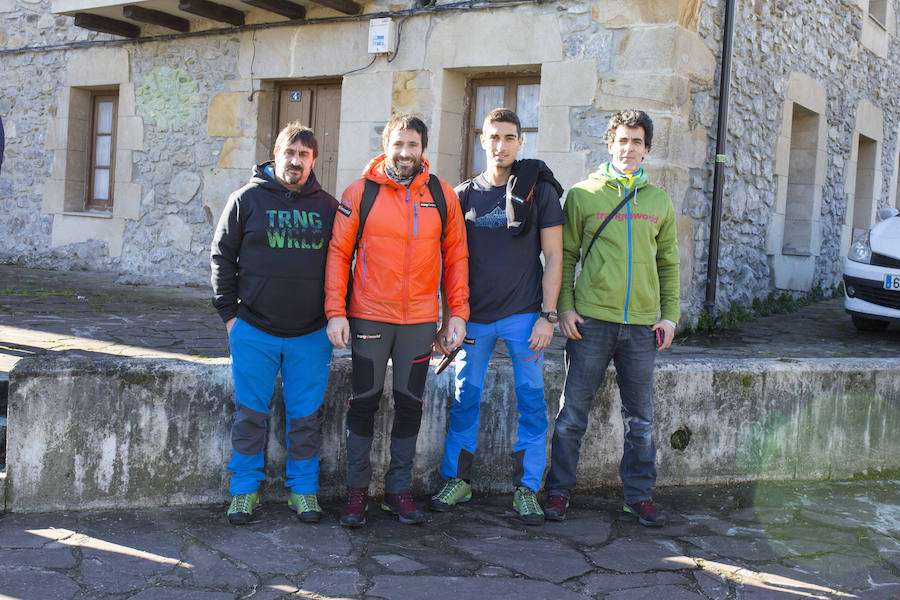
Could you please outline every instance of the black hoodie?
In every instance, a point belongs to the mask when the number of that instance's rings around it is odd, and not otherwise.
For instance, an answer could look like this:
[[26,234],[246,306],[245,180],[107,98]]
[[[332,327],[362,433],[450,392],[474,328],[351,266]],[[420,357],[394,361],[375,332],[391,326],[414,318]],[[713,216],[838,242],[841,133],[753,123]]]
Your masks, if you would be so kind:
[[219,220],[211,246],[213,304],[223,321],[238,317],[259,329],[278,337],[292,337],[308,334],[324,326],[324,278],[326,259],[337,202],[334,197],[323,190],[312,172],[301,189],[293,191],[286,188],[274,177],[273,163],[270,161],[256,166],[248,184],[231,194]]

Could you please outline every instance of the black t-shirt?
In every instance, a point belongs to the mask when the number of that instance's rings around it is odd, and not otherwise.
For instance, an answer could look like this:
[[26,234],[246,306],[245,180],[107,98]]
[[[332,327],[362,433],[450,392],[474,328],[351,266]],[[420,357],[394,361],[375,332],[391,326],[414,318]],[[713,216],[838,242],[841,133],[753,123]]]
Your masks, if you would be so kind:
[[513,236],[507,225],[505,209],[505,186],[491,186],[480,175],[455,187],[466,223],[469,255],[470,321],[478,323],[490,323],[515,314],[540,311],[542,302],[542,275],[540,229],[564,224],[564,217],[559,199],[553,186],[542,181],[535,186],[535,204],[529,213],[527,229],[519,236]]

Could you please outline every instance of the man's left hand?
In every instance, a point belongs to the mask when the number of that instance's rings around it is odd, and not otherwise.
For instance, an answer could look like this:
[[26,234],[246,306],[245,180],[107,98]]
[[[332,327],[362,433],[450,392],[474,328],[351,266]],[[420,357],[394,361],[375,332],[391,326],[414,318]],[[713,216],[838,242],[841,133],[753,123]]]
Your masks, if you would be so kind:
[[662,328],[663,334],[663,343],[656,349],[659,351],[669,348],[674,338],[675,330],[671,324],[662,320],[650,327],[655,331]]
[[542,317],[538,317],[533,327],[528,341],[531,349],[536,351],[540,351],[547,347],[552,341],[554,329],[554,325],[546,319]]
[[451,316],[449,321],[446,326],[441,328],[436,335],[434,345],[437,350],[445,354],[449,354],[454,349],[458,347],[462,344],[466,334],[466,321],[457,316]]

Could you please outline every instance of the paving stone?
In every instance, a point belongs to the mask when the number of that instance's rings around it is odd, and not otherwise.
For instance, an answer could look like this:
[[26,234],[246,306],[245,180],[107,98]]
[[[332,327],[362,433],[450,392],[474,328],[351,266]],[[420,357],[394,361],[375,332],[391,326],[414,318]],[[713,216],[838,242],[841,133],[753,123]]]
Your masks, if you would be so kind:
[[396,573],[407,573],[417,571],[426,568],[422,563],[397,554],[390,554],[388,555],[379,555],[373,556],[374,560],[386,568]]
[[892,574],[879,564],[876,564],[872,558],[859,554],[830,553],[825,555],[813,558],[793,559],[785,563],[804,572],[817,575],[828,585],[847,590],[866,590],[875,585],[900,583],[900,579]]
[[231,588],[255,586],[258,582],[257,577],[250,572],[240,568],[236,564],[225,559],[219,554],[199,545],[191,544],[186,550],[183,557],[184,562],[190,565],[190,580],[200,587],[210,587],[225,586]]
[[511,570],[498,566],[490,565],[477,570],[475,574],[476,576],[487,577],[510,577],[515,575]]
[[230,526],[209,526],[189,532],[196,540],[220,552],[231,560],[248,567],[257,573],[298,574],[309,568],[312,564],[298,547],[285,547],[272,538],[271,533],[262,528],[258,529],[253,524],[238,527]]
[[73,530],[77,525],[77,519],[63,515],[22,515],[8,514],[0,517],[0,548],[40,548],[54,541],[73,535]]
[[547,521],[536,533],[540,535],[547,535],[564,538],[583,545],[592,546],[599,545],[606,542],[609,538],[611,530],[611,523],[605,516],[594,515],[577,518],[568,518],[563,522]]
[[604,573],[593,573],[581,579],[585,591],[592,595],[605,594],[616,591],[631,589],[644,589],[650,587],[676,585],[689,585],[692,580],[680,574],[671,572],[661,572],[659,573],[651,573],[629,574],[625,575]]
[[275,576],[264,580],[248,597],[254,600],[275,600],[287,597],[298,593],[301,589],[288,579],[282,576]]
[[12,568],[8,565],[0,566],[0,597],[18,600],[67,600],[72,598],[80,591],[77,583],[67,576],[51,571],[39,569]]
[[313,573],[306,577],[301,588],[304,593],[311,594],[316,594],[330,600],[337,600],[341,598],[354,598],[358,596],[360,587],[365,581],[356,569],[349,570],[333,570]]
[[468,553],[486,563],[499,565],[529,577],[539,578],[558,583],[590,571],[591,567],[580,552],[558,543],[544,540],[495,538],[485,538],[480,540],[466,539],[460,541],[459,549]]
[[[46,548],[8,549],[0,549],[0,565],[11,565],[34,568],[67,569],[75,566],[76,561],[71,548],[64,547]],[[2,592],[2,585],[0,585],[0,592]]]
[[186,590],[179,588],[151,587],[129,597],[129,600],[234,600],[235,597],[233,593],[193,590]]
[[799,539],[787,540],[769,539],[768,543],[774,552],[781,557],[790,557],[807,556],[837,551],[842,547],[840,545],[818,541]]
[[730,588],[726,579],[718,574],[702,570],[694,572],[695,578],[703,593],[707,595],[710,600],[726,600],[730,592]]
[[704,596],[687,588],[669,585],[662,585],[635,589],[623,590],[611,593],[606,596],[606,600],[645,600],[648,598],[664,598],[667,600],[706,600]]
[[296,520],[292,520],[290,525],[280,528],[273,532],[272,539],[280,545],[286,548],[292,548],[300,552],[306,550],[305,554],[308,559],[326,566],[334,566],[339,563],[343,565],[352,553],[352,545],[349,531],[338,524],[336,520],[327,517],[322,522],[315,524],[302,523]]
[[622,573],[637,573],[660,570],[671,570],[692,569],[696,567],[696,560],[686,555],[675,543],[668,541],[635,541],[631,539],[617,539],[610,544],[599,549],[587,552],[588,557],[596,564],[605,569]]
[[584,600],[590,597],[550,583],[519,578],[489,578],[473,577],[469,578],[447,577],[386,575],[373,577],[375,585],[368,591],[367,595],[390,600],[459,600],[459,598],[490,598],[490,600],[521,600],[525,598],[564,600]]
[[724,536],[699,536],[683,538],[684,540],[715,556],[737,557],[750,561],[759,561],[776,559],[778,555],[772,548],[766,539],[755,539]]

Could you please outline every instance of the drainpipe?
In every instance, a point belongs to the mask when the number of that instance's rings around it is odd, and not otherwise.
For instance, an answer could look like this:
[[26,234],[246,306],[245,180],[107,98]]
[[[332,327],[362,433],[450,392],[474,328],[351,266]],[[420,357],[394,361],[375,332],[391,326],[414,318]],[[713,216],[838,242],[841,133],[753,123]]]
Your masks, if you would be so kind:
[[718,268],[720,226],[722,209],[722,196],[726,155],[727,127],[727,118],[730,86],[734,11],[734,0],[725,0],[725,20],[722,47],[722,61],[719,91],[719,100],[714,177],[714,184],[710,225],[706,292],[704,308],[709,315],[714,315]]

